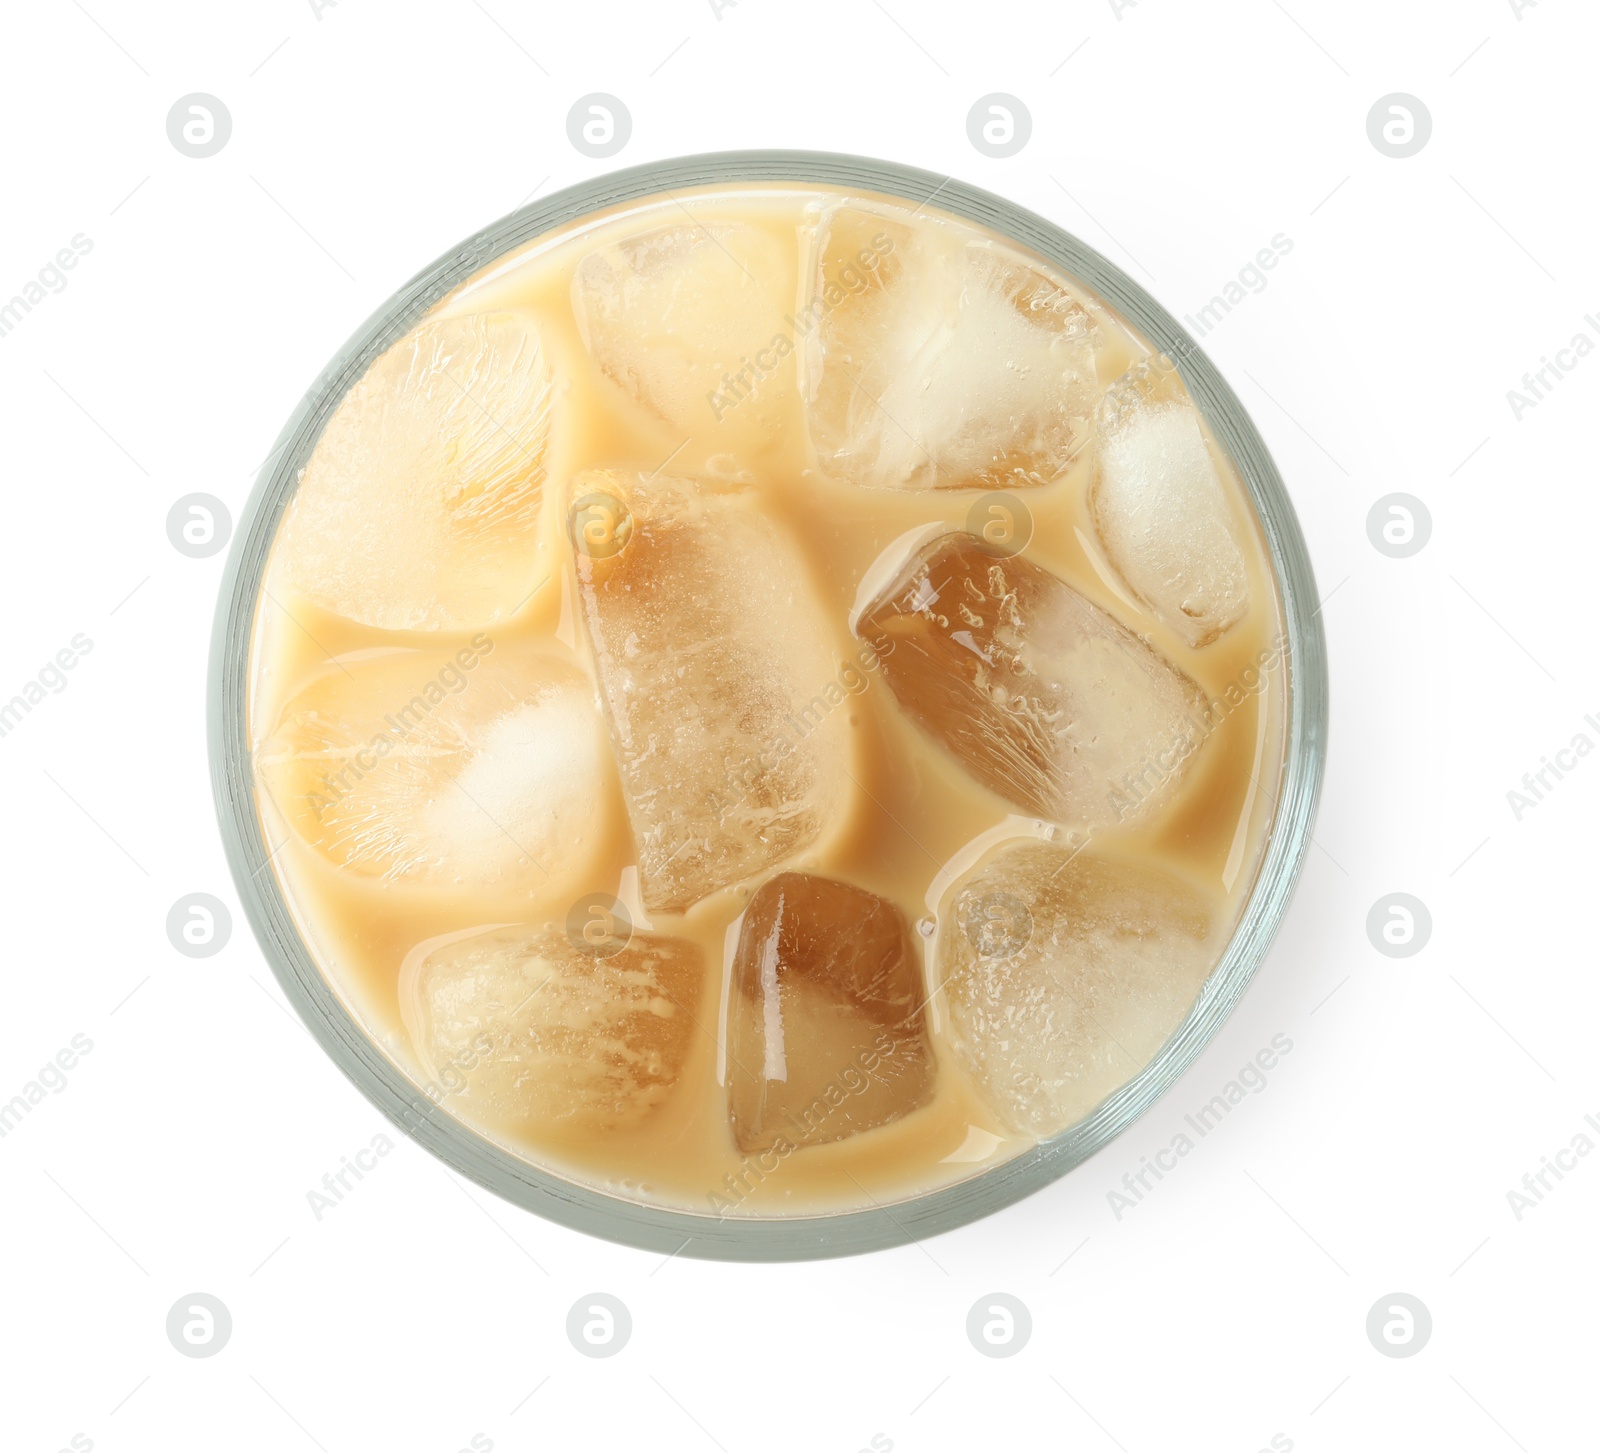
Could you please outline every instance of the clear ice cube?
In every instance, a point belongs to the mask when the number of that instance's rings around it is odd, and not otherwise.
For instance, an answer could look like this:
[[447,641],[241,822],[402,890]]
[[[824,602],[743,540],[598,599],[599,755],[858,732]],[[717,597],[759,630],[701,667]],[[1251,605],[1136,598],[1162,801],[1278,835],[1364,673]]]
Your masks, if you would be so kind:
[[849,694],[841,685],[840,660],[795,545],[761,509],[755,494],[691,479],[601,470],[575,480],[569,517],[581,611],[593,651],[639,860],[642,894],[646,909],[680,913],[713,892],[770,870],[818,841],[840,814],[850,780]]
[[734,963],[727,1040],[731,1123],[739,1150],[749,1152],[785,1141],[797,1147],[836,1141],[898,1119],[928,1102],[933,1092],[934,1063],[923,1014],[925,994],[918,945],[903,914],[894,904],[861,888],[804,873],[786,872],[768,881],[753,896],[743,920]]
[[277,545],[275,567],[286,586],[330,611],[369,626],[393,630],[468,629],[512,616],[536,586],[535,535],[545,470],[553,379],[536,329],[526,315],[504,312],[426,321],[382,354],[346,395],[324,428],[286,514]]
[[331,662],[286,704],[273,731],[257,752],[257,769],[278,810],[305,841],[336,865],[366,876],[441,887],[466,884],[534,895],[571,893],[598,845],[603,792],[609,779],[603,731],[591,684],[576,668],[554,657],[495,644],[482,634],[455,653],[402,649],[354,653]]
[[1185,1018],[1215,960],[1212,911],[1202,894],[1159,868],[1053,842],[1033,841],[1003,849],[955,886],[941,913],[941,975],[956,1052],[993,1107],[1015,1131],[1044,1137],[1077,1123],[1150,1060]]
[[1200,425],[1199,416],[1170,360],[1159,358],[1138,362],[1110,387],[1099,408],[1097,422],[1101,440],[1099,468],[1089,496],[1091,520],[1107,556],[1132,593],[1193,646],[1202,647],[1218,638],[1244,615],[1251,601],[1244,555],[1232,523],[1226,491]]
[[1047,484],[1066,468],[1086,441],[1098,390],[1096,367],[1097,326],[1081,302],[1019,254],[953,223],[931,219],[912,220],[841,204],[821,222],[811,287],[805,387],[810,435],[824,470],[849,482],[880,488],[1004,489]]
[[1140,820],[1166,801],[1187,772],[1203,734],[1198,724],[1204,698],[1191,680],[1113,617],[1050,572],[1020,555],[998,554],[973,535],[956,531],[925,544],[857,619],[856,633],[878,651],[883,676],[905,712],[982,784],[1030,814],[1065,823],[1093,825]]
[[636,1128],[671,1095],[691,1049],[703,976],[700,953],[691,943],[638,933],[621,950],[605,957],[579,950],[561,927],[513,925],[444,936],[415,950],[402,970],[401,995],[404,1019],[414,1047],[433,1083],[448,1095],[450,1102],[506,1128],[550,1132],[600,1132]]
[[786,317],[793,309],[795,265],[791,251],[762,229],[745,223],[698,223],[686,220],[610,244],[585,257],[575,269],[572,287],[573,308],[585,345],[603,373],[674,430],[730,447],[755,448],[772,436],[781,423],[793,379],[792,330]]

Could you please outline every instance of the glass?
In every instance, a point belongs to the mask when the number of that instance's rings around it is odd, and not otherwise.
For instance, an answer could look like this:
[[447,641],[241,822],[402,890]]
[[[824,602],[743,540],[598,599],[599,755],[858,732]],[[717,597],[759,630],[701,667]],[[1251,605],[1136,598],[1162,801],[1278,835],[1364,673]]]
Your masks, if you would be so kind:
[[[1188,1066],[1218,1029],[1260,964],[1285,911],[1309,843],[1325,753],[1327,694],[1325,648],[1305,545],[1279,475],[1243,406],[1191,338],[1135,281],[1075,238],[1017,206],[962,183],[883,161],[812,153],[742,152],[663,161],[597,178],[531,204],[478,234],[419,274],[362,327],[318,379],[284,430],[264,467],[235,540],[222,590],[213,641],[210,695],[211,766],[222,834],[244,908],[285,993],[329,1055],[386,1116],[446,1163],[508,1200],[576,1229],[652,1250],[732,1259],[777,1260],[848,1254],[896,1245],[971,1221],[1035,1191],[1095,1153],[1136,1119]],[[556,228],[634,199],[697,187],[786,182],[892,196],[969,219],[1034,251],[1085,285],[1176,364],[1191,398],[1245,485],[1265,539],[1280,598],[1287,648],[1285,749],[1276,810],[1254,886],[1223,956],[1179,1029],[1147,1065],[1080,1124],[964,1181],[880,1207],[798,1217],[728,1218],[645,1205],[586,1187],[530,1164],[477,1133],[427,1097],[372,1041],[319,968],[274,872],[257,810],[248,709],[253,670],[252,628],[266,564],[284,509],[330,414],[371,363],[447,293],[503,256]]]

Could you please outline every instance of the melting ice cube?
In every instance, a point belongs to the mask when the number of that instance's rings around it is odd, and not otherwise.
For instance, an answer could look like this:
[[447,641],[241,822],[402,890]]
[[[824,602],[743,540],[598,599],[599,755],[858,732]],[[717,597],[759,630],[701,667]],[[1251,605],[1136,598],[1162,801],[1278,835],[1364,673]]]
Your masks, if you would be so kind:
[[1100,467],[1089,496],[1091,519],[1108,558],[1135,595],[1193,646],[1206,646],[1239,620],[1249,608],[1249,579],[1222,480],[1176,367],[1163,358],[1138,362],[1110,387],[1099,409]]
[[667,1099],[677,1082],[692,1045],[703,975],[699,952],[691,943],[636,933],[622,950],[604,958],[578,949],[560,927],[515,925],[452,935],[418,946],[401,971],[402,1012],[413,1044],[433,1082],[463,1106],[503,1126],[544,1131],[607,1131],[636,1127]]
[[841,812],[849,783],[849,695],[841,685],[839,657],[797,551],[751,494],[689,479],[605,470],[581,476],[572,486],[571,528],[581,609],[594,655],[639,856],[642,893],[647,909],[679,913],[721,888],[767,871],[817,842]]
[[593,855],[609,769],[592,687],[576,668],[550,656],[500,646],[482,634],[455,653],[402,649],[358,653],[333,661],[287,703],[272,734],[257,750],[258,771],[278,809],[303,839],[334,863],[360,874],[426,885],[470,884],[535,895],[570,893]]
[[1004,849],[955,886],[943,909],[941,972],[957,1053],[998,1113],[1017,1131],[1047,1137],[1079,1121],[1151,1059],[1186,1016],[1215,959],[1211,909],[1202,894],[1158,868],[1051,842],[1032,841]]
[[288,587],[333,612],[370,626],[395,630],[466,629],[510,617],[536,588],[535,534],[545,469],[552,377],[532,321],[521,313],[497,313],[426,321],[384,353],[349,391],[324,428],[284,519],[274,563]]
[[688,220],[619,241],[586,256],[574,271],[573,308],[585,343],[603,373],[678,432],[749,449],[769,440],[780,424],[793,381],[792,332],[785,319],[793,309],[795,265],[791,249],[755,225],[712,222],[701,225]]
[[969,533],[944,534],[923,546],[859,617],[855,632],[879,651],[883,675],[904,711],[984,785],[1024,810],[1049,819],[1087,825],[1138,820],[1166,800],[1184,776],[1203,737],[1198,714],[1204,698],[1191,680],[1111,616],[1054,575],[1020,555],[1001,556]]
[[917,943],[897,906],[861,888],[804,873],[786,872],[768,881],[754,895],[744,917],[734,964],[727,1044],[731,1118],[738,1148],[747,1152],[785,1141],[797,1147],[831,1142],[891,1122],[926,1103],[933,1093],[934,1064],[922,1010],[925,993]]
[[1011,488],[1046,484],[1064,470],[1085,443],[1097,393],[1097,326],[1077,298],[1036,269],[1025,257],[952,222],[908,219],[842,204],[820,223],[810,309],[799,316],[814,323],[807,337],[805,389],[811,438],[824,469],[849,482],[883,488]]

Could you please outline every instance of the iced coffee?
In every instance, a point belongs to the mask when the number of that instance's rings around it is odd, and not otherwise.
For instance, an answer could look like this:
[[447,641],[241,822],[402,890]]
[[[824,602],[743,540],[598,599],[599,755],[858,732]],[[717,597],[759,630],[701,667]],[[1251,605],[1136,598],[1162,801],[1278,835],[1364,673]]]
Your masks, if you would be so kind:
[[927,204],[785,184],[709,189],[630,202],[538,238],[451,292],[369,366],[330,414],[280,525],[256,615],[250,712],[259,809],[281,886],[328,981],[394,1064],[468,1128],[548,1172],[634,1200],[710,1215],[772,1217],[881,1205],[972,1176],[1078,1124],[1150,1062],[1191,1011],[1249,896],[1277,805],[1287,687],[1279,602],[1262,531],[1235,470],[1186,390],[1182,372],[1079,281],[1008,239]]

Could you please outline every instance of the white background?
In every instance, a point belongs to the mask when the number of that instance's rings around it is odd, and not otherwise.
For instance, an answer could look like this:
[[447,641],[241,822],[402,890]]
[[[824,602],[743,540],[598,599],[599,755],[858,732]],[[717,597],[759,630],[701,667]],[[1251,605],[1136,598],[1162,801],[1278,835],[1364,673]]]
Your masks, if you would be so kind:
[[[523,0],[234,4],[48,0],[7,10],[0,131],[6,138],[0,298],[19,290],[80,232],[94,249],[0,344],[5,433],[0,699],[10,698],[80,631],[94,649],[1,744],[6,944],[0,1102],[80,1033],[94,1048],[0,1145],[0,1445],[12,1449],[376,1450],[645,1446],[678,1450],[970,1449],[1009,1437],[1085,1450],[1526,1449],[1592,1446],[1600,1154],[1584,1159],[1519,1221],[1506,1195],[1597,1113],[1592,756],[1517,821],[1506,793],[1600,713],[1592,634],[1595,356],[1517,420],[1505,395],[1599,310],[1593,88],[1600,15],[1574,1],[1160,0],[940,5],[864,0],[531,4]],[[1253,413],[1289,482],[1326,600],[1334,705],[1326,794],[1302,885],[1274,951],[1242,1006],[1185,1078],[1129,1135],[1024,1204],[923,1245],[844,1262],[762,1267],[667,1260],[572,1234],[495,1200],[405,1142],[319,1223],[306,1193],[386,1125],[292,1020],[239,913],[215,830],[205,759],[203,674],[222,558],[185,559],[165,535],[172,502],[200,490],[241,511],[257,467],[303,390],[356,325],[425,262],[533,194],[652,157],[765,144],[888,156],[1002,192],[1105,250],[1177,314],[1194,312],[1280,231],[1293,252],[1204,342]],[[1106,1195],[1278,1032],[1295,1046],[1247,1102],[1120,1221]],[[182,958],[166,940],[168,907],[197,890],[234,906],[233,940],[213,959]],[[565,1338],[567,1308],[596,1289],[626,1301],[635,1332],[620,1356],[585,1360]],[[622,97],[635,129],[619,157],[592,161],[567,141],[567,109],[591,90]],[[163,1330],[169,1306],[194,1290],[223,1299],[235,1330],[217,1357],[180,1358]],[[1032,1341],[1006,1360],[978,1356],[964,1332],[969,1307],[998,1290],[1029,1305]],[[168,108],[194,90],[224,99],[235,129],[219,155],[195,161],[168,143]],[[1034,134],[1010,160],[981,156],[965,131],[973,101],[998,90],[1026,102]],[[1400,1290],[1431,1309],[1433,1337],[1416,1357],[1381,1357],[1364,1330],[1371,1305]],[[1380,956],[1365,931],[1373,903],[1401,890],[1429,905],[1433,937],[1414,958]],[[1389,559],[1368,542],[1368,510],[1394,490],[1426,501],[1434,533],[1411,559]],[[1397,90],[1423,99],[1435,129],[1420,154],[1396,161],[1368,141],[1368,109]]]

